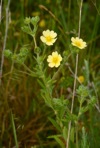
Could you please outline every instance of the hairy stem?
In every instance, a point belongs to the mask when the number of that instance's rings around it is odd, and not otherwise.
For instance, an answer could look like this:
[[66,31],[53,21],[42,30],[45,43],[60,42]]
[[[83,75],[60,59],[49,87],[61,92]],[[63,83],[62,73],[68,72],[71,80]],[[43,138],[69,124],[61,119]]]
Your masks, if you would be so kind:
[[[77,77],[78,63],[78,53],[76,56],[76,62],[75,73],[74,84],[73,89],[72,100],[71,109],[71,113],[73,113],[74,101],[75,96],[76,84]],[[78,36],[80,39],[80,34],[81,24],[81,20],[82,6],[83,0],[81,0],[79,14],[79,25]],[[69,148],[69,144],[70,134],[71,126],[71,122],[70,120],[68,127],[68,134],[66,142],[66,148]],[[78,141],[77,142],[78,144]]]

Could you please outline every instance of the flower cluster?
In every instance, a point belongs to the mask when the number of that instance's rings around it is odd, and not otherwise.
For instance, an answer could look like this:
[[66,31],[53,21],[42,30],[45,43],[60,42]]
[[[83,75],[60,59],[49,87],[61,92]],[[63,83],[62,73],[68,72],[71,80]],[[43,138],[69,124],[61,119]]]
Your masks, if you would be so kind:
[[[42,42],[49,46],[53,45],[57,39],[57,33],[52,30],[50,31],[51,30],[47,30],[43,31],[43,34],[40,38]],[[57,51],[53,52],[52,53],[52,54],[48,56],[47,60],[48,64],[49,67],[53,68],[54,67],[58,67],[59,66],[61,61],[62,61],[62,58],[60,54],[59,55]],[[78,37],[72,37],[71,40],[72,43],[71,44],[76,47],[80,49],[84,49],[87,45],[86,42],[82,41],[84,40]],[[83,82],[84,81],[83,78],[79,78],[81,79],[79,80]]]

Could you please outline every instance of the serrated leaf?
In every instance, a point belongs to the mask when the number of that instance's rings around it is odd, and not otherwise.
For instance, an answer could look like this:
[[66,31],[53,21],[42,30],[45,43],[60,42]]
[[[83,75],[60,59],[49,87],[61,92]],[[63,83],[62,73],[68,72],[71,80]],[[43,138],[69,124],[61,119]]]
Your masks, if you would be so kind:
[[96,102],[97,101],[95,97],[94,96],[92,97],[91,98],[88,102],[89,107],[90,106],[94,106]]
[[36,16],[31,18],[31,22],[34,26],[38,24],[36,23],[38,23],[40,19],[39,16]]
[[79,98],[84,100],[88,95],[89,97],[89,91],[87,87],[83,85],[80,85],[78,89],[77,90],[77,94],[81,97]]
[[69,120],[76,121],[77,120],[77,116],[76,115],[71,113],[67,107],[66,118]]
[[22,30],[23,31],[30,34],[32,32],[28,26],[24,26],[21,28]]

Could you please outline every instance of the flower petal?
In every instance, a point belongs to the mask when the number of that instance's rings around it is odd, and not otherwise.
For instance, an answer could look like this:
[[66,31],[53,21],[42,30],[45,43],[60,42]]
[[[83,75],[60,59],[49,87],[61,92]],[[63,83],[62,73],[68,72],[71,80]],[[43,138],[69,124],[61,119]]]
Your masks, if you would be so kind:
[[58,34],[53,31],[51,31],[50,34],[51,37],[52,35],[52,38],[55,38],[57,35]]
[[56,51],[54,52],[52,52],[52,56],[54,57],[58,56],[58,52]]
[[52,56],[50,54],[47,59],[47,62],[52,62]]
[[40,38],[43,43],[46,43],[46,38],[43,36],[40,37]]
[[54,63],[49,63],[49,65],[48,63],[49,67],[53,68],[55,65]]
[[48,37],[46,36],[50,35],[50,30],[45,30],[47,31],[43,31],[43,33],[44,37]]

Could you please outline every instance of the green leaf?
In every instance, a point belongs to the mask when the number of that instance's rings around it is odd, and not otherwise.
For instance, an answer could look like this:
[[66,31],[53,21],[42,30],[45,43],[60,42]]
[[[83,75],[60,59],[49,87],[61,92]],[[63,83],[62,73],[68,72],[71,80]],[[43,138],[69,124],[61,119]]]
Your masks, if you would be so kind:
[[41,87],[45,89],[45,87],[43,83],[42,84],[41,80],[37,79],[38,82]]
[[76,115],[71,113],[67,107],[66,118],[67,119],[73,121],[77,121],[77,116]]
[[27,56],[29,54],[29,50],[25,47],[22,47],[20,50],[20,54],[24,55],[22,56]]
[[80,99],[83,99],[87,97],[88,95],[89,97],[89,92],[88,87],[84,86],[85,85],[80,85],[77,90],[77,94],[80,96]]
[[34,35],[32,31],[29,27],[30,26],[25,26],[21,27],[22,31],[26,33],[31,35],[32,37]]
[[53,119],[49,117],[48,118],[53,125],[54,126],[55,126],[57,130],[61,132],[61,129],[57,122]]
[[59,98],[53,98],[54,107],[57,109],[61,108],[60,109],[65,107],[63,106],[67,106],[68,102],[67,98],[66,100]]
[[62,117],[63,118],[64,115],[66,111],[66,107],[68,103],[68,102],[67,98],[66,100],[61,98],[53,98],[52,102],[53,100],[53,104],[54,110],[55,110],[59,113],[57,114],[61,120]]
[[12,54],[13,55],[11,51],[9,50],[4,50],[4,56],[8,58],[12,58]]
[[79,116],[86,112],[89,108],[88,106],[84,107],[81,107],[80,111]]
[[96,102],[96,98],[94,96],[90,99],[89,99],[86,107],[82,107],[80,110],[80,115],[87,111],[92,107],[94,106]]
[[91,100],[88,100],[88,106],[89,108],[94,106],[97,101],[95,96],[93,96],[89,99]]
[[75,130],[73,126],[71,129],[70,138],[73,143],[74,141],[74,136],[75,138],[74,134],[75,136]]
[[65,148],[65,146],[61,139],[58,137],[61,137],[61,135],[54,135],[47,137],[50,138],[54,138],[61,147],[61,148]]
[[40,19],[39,16],[34,16],[36,17],[32,17],[31,20],[32,25],[36,26]]
[[66,142],[68,130],[65,125],[62,132],[63,132],[62,135],[63,133],[63,137],[65,140]]
[[31,18],[30,17],[26,17],[24,21],[25,24],[30,24],[31,20]]
[[88,139],[87,136],[84,126],[82,129],[82,137],[81,144],[81,148],[89,148],[89,145],[87,139]]

